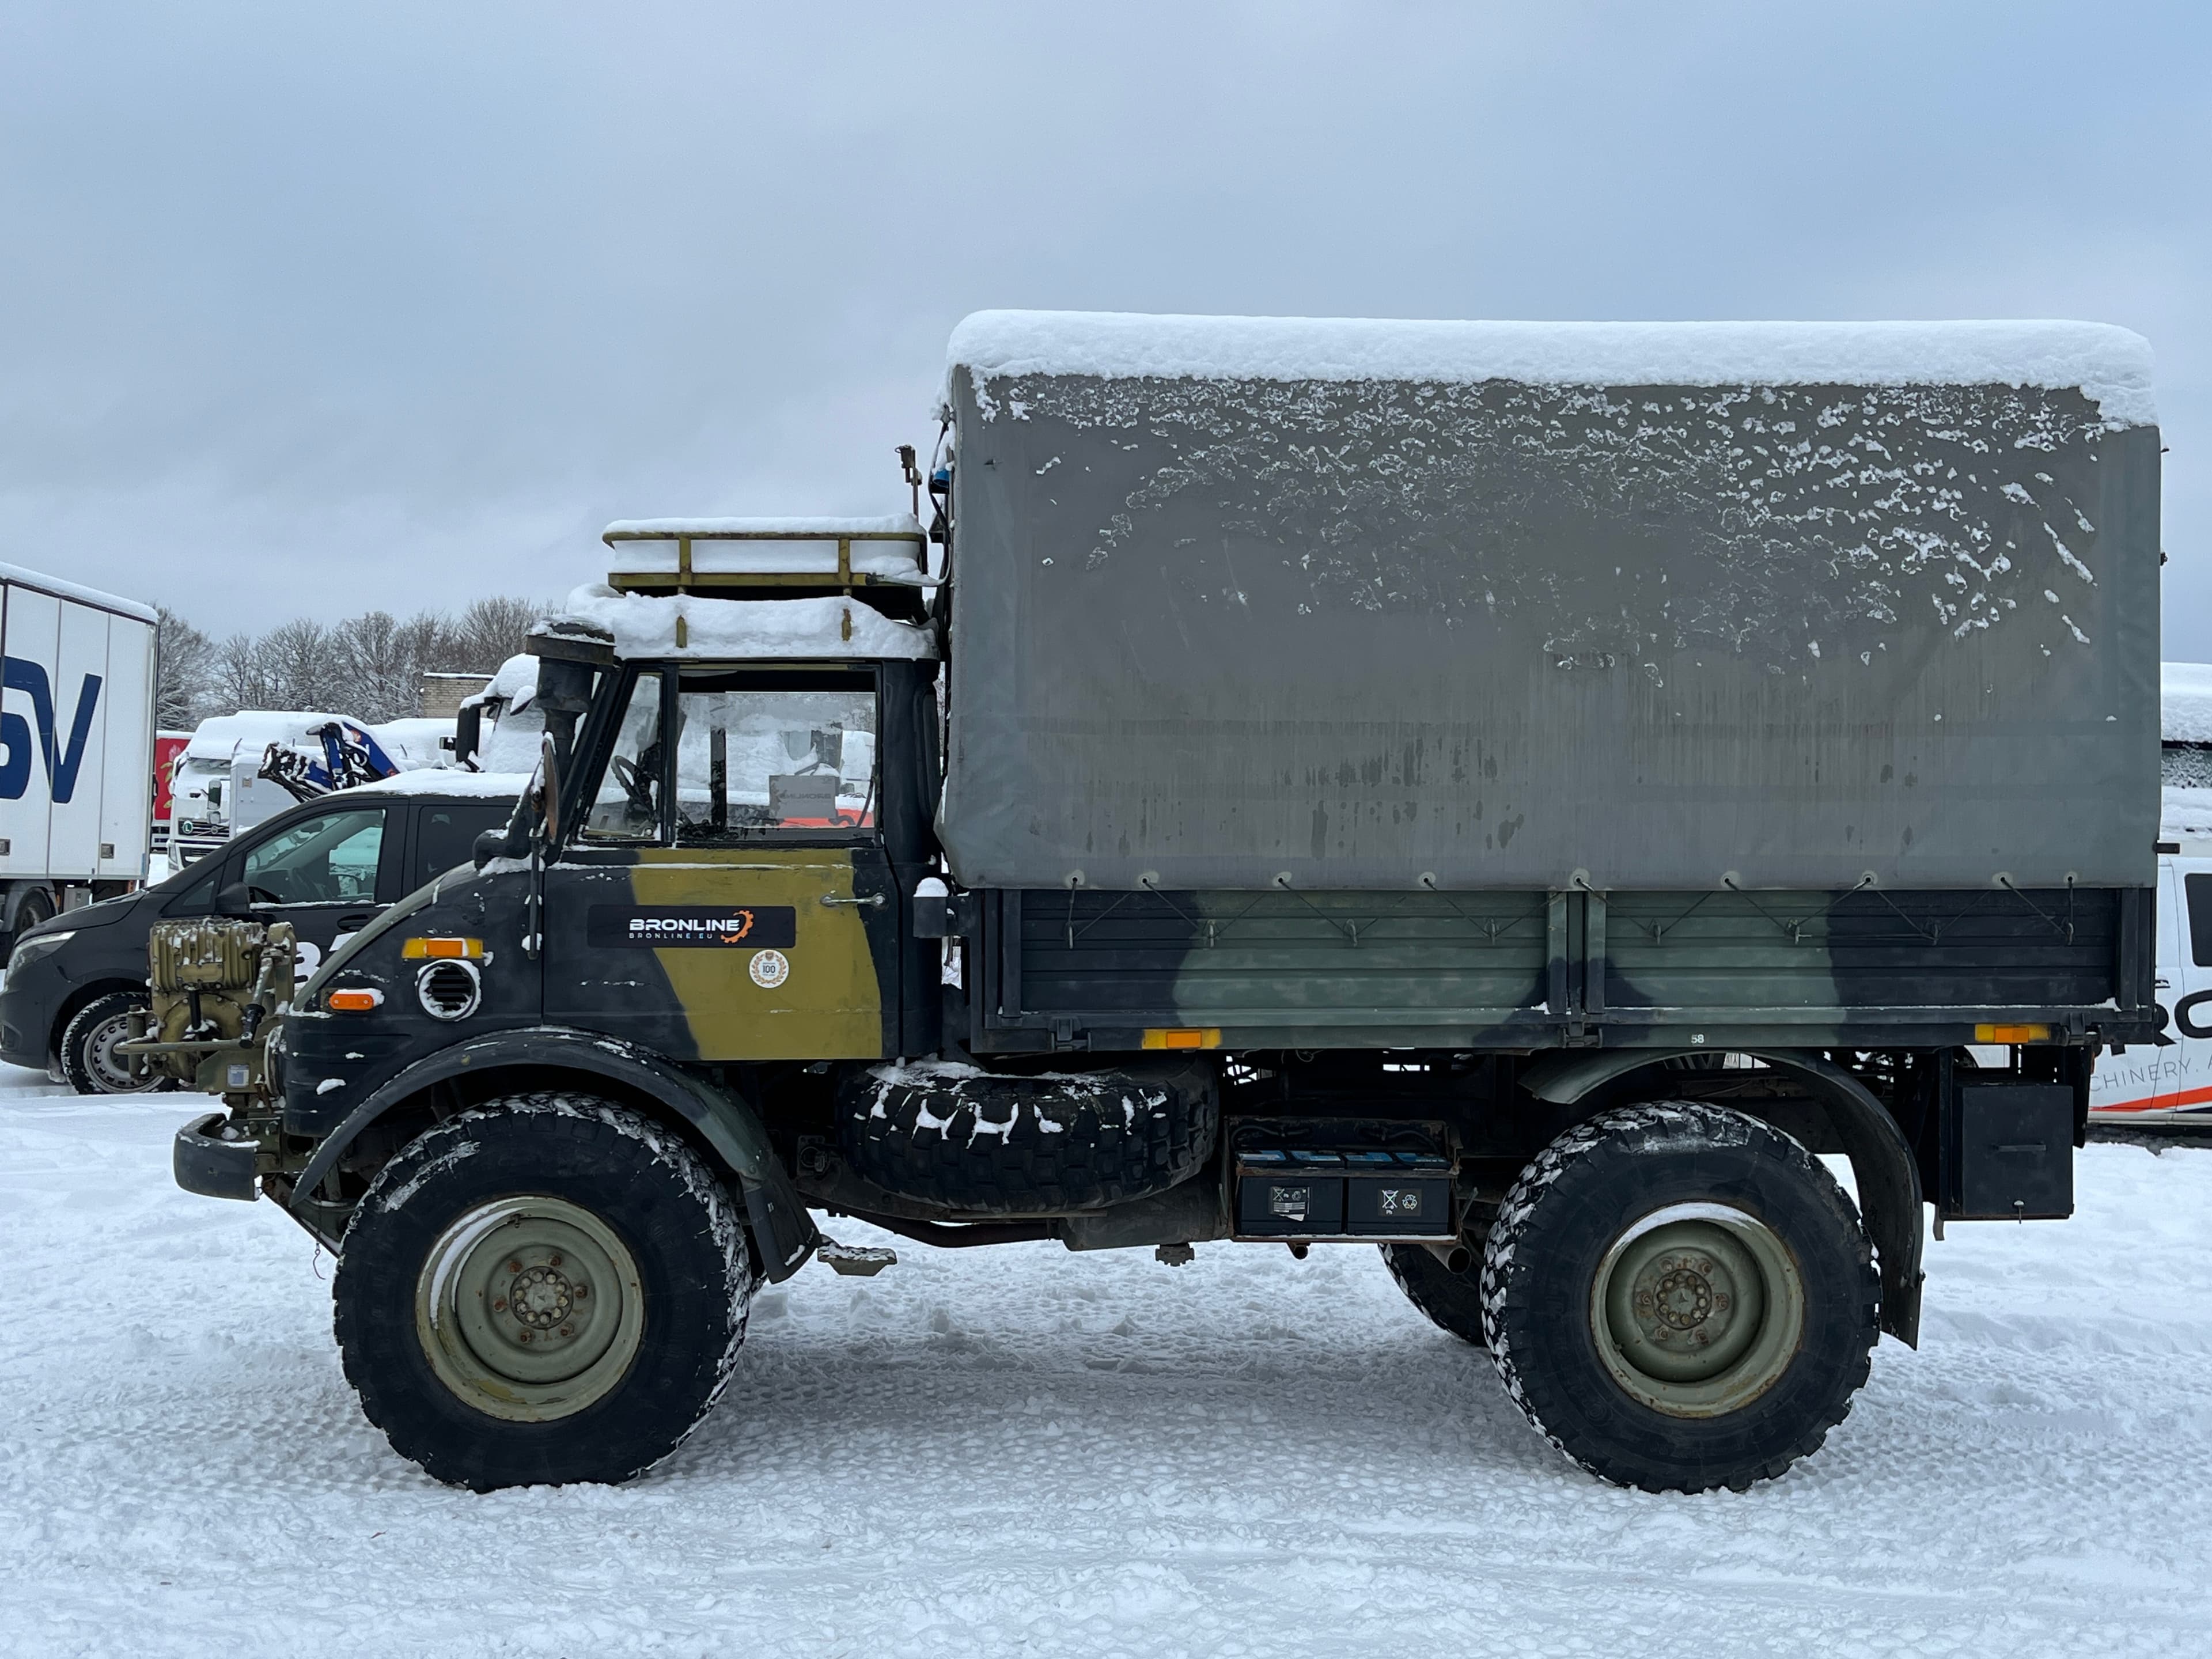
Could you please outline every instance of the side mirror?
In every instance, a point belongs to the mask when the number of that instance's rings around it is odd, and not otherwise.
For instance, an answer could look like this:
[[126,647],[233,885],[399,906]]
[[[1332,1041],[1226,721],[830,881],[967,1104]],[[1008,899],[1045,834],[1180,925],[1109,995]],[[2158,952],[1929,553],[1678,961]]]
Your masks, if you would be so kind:
[[481,746],[483,708],[480,703],[470,702],[460,708],[456,716],[456,732],[451,738],[441,739],[441,744],[453,755],[455,766],[475,770],[475,757]]
[[215,908],[217,912],[228,915],[241,917],[250,915],[254,905],[251,888],[242,881],[235,881],[220,888],[216,894]]

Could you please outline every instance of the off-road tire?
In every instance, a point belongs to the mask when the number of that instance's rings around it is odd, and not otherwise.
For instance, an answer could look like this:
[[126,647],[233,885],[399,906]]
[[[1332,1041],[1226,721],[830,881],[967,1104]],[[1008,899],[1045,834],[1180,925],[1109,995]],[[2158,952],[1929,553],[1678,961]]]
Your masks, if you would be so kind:
[[1418,1244],[1398,1243],[1378,1246],[1392,1278],[1415,1308],[1439,1328],[1479,1348],[1486,1346],[1482,1327],[1480,1262],[1461,1273],[1454,1273],[1430,1251]]
[[112,1054],[112,1045],[127,1036],[127,1018],[131,1012],[145,1009],[149,1003],[142,994],[118,991],[94,999],[76,1012],[65,1024],[57,1054],[64,1079],[77,1094],[120,1095],[157,1091],[178,1088],[178,1082],[156,1072],[143,1079],[131,1080],[120,1057]]
[[[1854,1206],[1820,1164],[1790,1135],[1737,1111],[1700,1103],[1661,1102],[1613,1109],[1565,1132],[1528,1165],[1505,1198],[1487,1240],[1481,1272],[1483,1326],[1493,1361],[1511,1399],[1557,1449],[1604,1480],[1655,1492],[1746,1488],[1818,1449],[1869,1376],[1881,1295],[1869,1243]],[[1692,1418],[1653,1408],[1619,1382],[1601,1352],[1592,1294],[1609,1254],[1646,1217],[1683,1205],[1724,1206],[1753,1218],[1785,1246],[1802,1285],[1802,1333],[1778,1376],[1756,1397],[1721,1414]]]
[[[719,1398],[734,1368],[757,1277],[737,1206],[722,1182],[677,1134],[629,1109],[585,1094],[532,1093],[496,1100],[423,1133],[385,1165],[355,1211],[342,1242],[334,1287],[335,1328],[346,1372],[367,1414],[398,1452],[445,1483],[484,1491],[520,1485],[627,1481],[672,1454]],[[472,1404],[441,1379],[417,1326],[417,1293],[426,1262],[459,1218],[509,1194],[545,1198],[586,1210],[617,1237],[636,1267],[643,1316],[632,1359],[607,1393],[573,1413],[546,1421],[507,1420]]]
[[854,1172],[894,1194],[977,1215],[1050,1214],[1102,1207],[1165,1190],[1198,1172],[1211,1154],[1219,1127],[1215,1075],[1201,1065],[1170,1064],[1065,1079],[931,1073],[920,1067],[879,1067],[854,1075],[839,1092],[840,1144]]

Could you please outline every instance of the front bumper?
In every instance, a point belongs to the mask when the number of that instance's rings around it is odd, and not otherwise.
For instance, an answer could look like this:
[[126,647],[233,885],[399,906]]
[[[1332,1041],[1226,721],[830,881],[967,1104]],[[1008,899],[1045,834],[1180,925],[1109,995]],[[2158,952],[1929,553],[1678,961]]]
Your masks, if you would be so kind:
[[190,1121],[178,1129],[173,1146],[173,1175],[182,1189],[204,1196],[252,1201],[258,1196],[255,1170],[257,1149],[254,1141],[221,1139],[219,1132],[228,1121],[225,1112],[214,1112]]

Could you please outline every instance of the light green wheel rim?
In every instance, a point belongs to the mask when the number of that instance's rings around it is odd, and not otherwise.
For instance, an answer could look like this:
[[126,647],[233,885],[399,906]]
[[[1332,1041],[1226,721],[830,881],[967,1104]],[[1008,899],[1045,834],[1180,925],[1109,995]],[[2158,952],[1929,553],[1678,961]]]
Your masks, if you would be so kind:
[[1806,1294],[1795,1257],[1779,1236],[1754,1216],[1732,1206],[1702,1203],[1671,1206],[1639,1219],[1615,1239],[1601,1264],[1591,1289],[1590,1322],[1599,1355],[1616,1383],[1639,1402],[1670,1416],[1693,1419],[1718,1417],[1747,1407],[1775,1386],[1800,1348],[1806,1322]]
[[416,1310],[418,1337],[434,1375],[458,1399],[488,1415],[512,1421],[552,1421],[581,1411],[614,1389],[635,1360],[643,1331],[643,1294],[635,1260],[618,1236],[593,1212],[561,1198],[525,1195],[498,1199],[469,1210],[451,1225],[427,1254],[417,1281]]

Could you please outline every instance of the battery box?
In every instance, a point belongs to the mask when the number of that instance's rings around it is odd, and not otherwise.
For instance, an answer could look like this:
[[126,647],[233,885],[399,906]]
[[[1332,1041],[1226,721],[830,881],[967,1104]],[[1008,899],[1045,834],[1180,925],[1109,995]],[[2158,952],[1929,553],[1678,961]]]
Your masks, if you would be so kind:
[[1944,1133],[1941,1212],[1947,1219],[2007,1219],[2065,1218],[2073,1212],[2075,1090],[2069,1085],[1975,1079],[1962,1076]]
[[1449,1238],[1456,1235],[1451,1164],[1439,1128],[1429,1126],[1287,1122],[1243,1123],[1234,1131],[1230,1164],[1237,1237],[1309,1240]]

